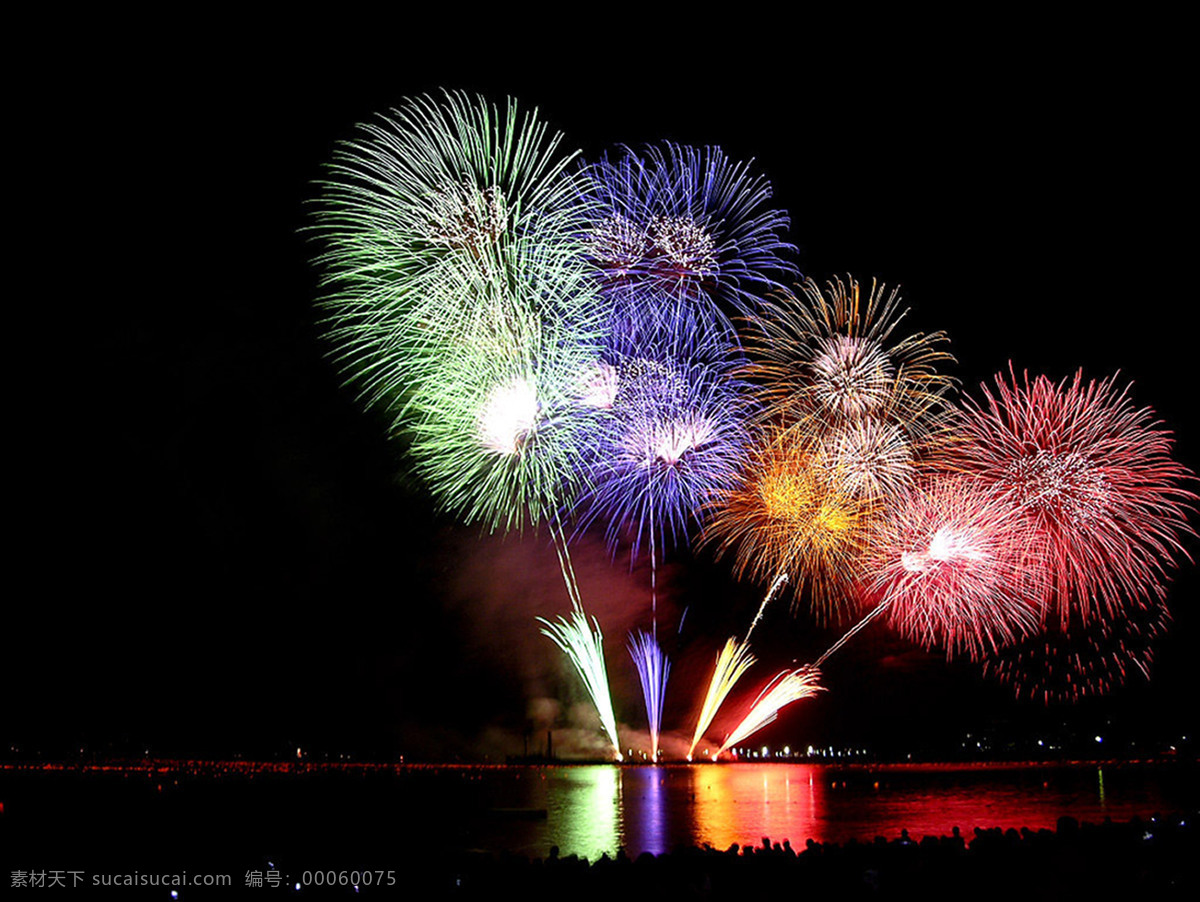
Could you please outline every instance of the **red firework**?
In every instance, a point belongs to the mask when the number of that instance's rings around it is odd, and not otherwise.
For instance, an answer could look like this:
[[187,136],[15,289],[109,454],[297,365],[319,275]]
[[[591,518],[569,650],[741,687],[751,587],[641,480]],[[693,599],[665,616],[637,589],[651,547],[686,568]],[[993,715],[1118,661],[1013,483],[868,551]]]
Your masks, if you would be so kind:
[[999,373],[994,392],[984,384],[982,404],[967,398],[957,420],[957,431],[963,440],[957,450],[957,466],[1018,504],[1041,549],[1048,569],[1042,602],[1047,617],[1056,617],[1059,630],[1109,620],[1165,597],[1165,581],[1176,553],[1187,556],[1181,538],[1194,533],[1186,518],[1195,495],[1183,486],[1195,480],[1192,472],[1171,458],[1172,440],[1149,408],[1134,408],[1127,388],[1117,387],[1116,378],[1084,382],[1082,373],[1056,384],[1044,376],[1016,378],[1010,367],[1009,382]]
[[1040,576],[1044,570],[1039,559],[1030,553],[1029,532],[1023,517],[1005,498],[992,495],[979,482],[952,476],[913,488],[892,510],[880,530],[869,567],[875,575],[868,593],[885,604],[889,625],[905,637],[928,647],[944,647],[948,657],[963,652],[975,660],[1035,630],[1039,622]]

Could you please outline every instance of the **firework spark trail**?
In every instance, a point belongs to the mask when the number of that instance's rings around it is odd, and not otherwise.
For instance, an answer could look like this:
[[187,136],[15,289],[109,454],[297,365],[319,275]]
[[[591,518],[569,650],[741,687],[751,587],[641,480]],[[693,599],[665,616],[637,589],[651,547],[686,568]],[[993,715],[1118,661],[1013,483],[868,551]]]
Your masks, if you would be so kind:
[[643,631],[638,631],[630,634],[628,649],[637,669],[646,708],[651,742],[651,760],[657,762],[663,707],[670,666],[668,659],[659,646],[655,637]]
[[[649,635],[640,631],[630,636],[629,650],[637,670],[643,694],[651,745],[651,760],[657,764],[663,706],[670,667],[667,657],[657,642],[657,604],[656,555],[654,533],[654,506],[651,498],[649,517],[651,576],[652,631]],[[648,467],[648,479],[652,480],[652,474]]]
[[657,637],[657,556],[655,542],[655,507],[653,495],[653,469],[647,466],[647,493],[649,512],[649,533],[651,576],[652,628],[655,641]]
[[855,635],[864,628],[876,617],[885,612],[893,599],[889,597],[885,599],[866,615],[818,658],[811,666],[818,668],[850,640]]
[[754,629],[761,619],[767,606],[781,587],[787,582],[788,578],[787,573],[780,573],[775,578],[764,597],[748,629],[743,642],[747,644]]
[[766,608],[777,592],[788,581],[787,573],[777,575],[760,605],[743,640],[739,643],[732,637],[719,655],[688,755],[690,761],[696,746],[737,681],[747,668],[753,664],[755,659],[749,652],[749,641],[755,627],[761,619]]
[[602,634],[597,621],[593,617],[590,626],[587,616],[577,604],[569,616],[559,616],[557,623],[538,617],[538,622],[542,624],[541,632],[555,643],[571,662],[582,680],[590,696],[604,731],[612,746],[614,758],[618,761],[622,760],[602,647]]
[[557,555],[569,598],[574,608],[582,609],[582,601],[572,563],[566,538],[559,515],[556,511],[550,523],[550,531],[553,545]]
[[773,678],[758,696],[747,715],[728,736],[714,758],[776,720],[780,709],[795,701],[814,696],[819,691],[825,691],[819,684],[820,671],[814,666],[805,666],[792,671],[783,671]]
[[737,681],[756,660],[750,651],[748,643],[739,641],[731,637],[718,655],[715,668],[706,694],[687,756],[688,761],[692,760],[695,749],[709,727],[717,712]]

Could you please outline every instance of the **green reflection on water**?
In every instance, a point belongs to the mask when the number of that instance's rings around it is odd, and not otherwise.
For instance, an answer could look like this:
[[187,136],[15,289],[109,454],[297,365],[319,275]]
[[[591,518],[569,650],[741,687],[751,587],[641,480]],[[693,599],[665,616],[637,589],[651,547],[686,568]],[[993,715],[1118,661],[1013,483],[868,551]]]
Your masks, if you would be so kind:
[[564,855],[572,853],[594,860],[606,853],[611,857],[624,841],[622,768],[614,765],[590,765],[554,768],[548,776],[552,783],[548,797],[547,821],[550,841],[559,846]]

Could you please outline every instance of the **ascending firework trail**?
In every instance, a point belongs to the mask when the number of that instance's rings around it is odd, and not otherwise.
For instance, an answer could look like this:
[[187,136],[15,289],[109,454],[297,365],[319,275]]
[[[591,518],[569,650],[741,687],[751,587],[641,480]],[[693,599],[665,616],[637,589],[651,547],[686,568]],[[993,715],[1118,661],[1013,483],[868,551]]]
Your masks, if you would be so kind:
[[746,636],[739,642],[734,636],[729,639],[717,657],[716,664],[701,709],[687,755],[689,761],[693,759],[696,748],[728,695],[743,674],[756,660],[750,652],[749,640],[765,609],[776,593],[787,582],[787,574],[780,574],[771,585],[747,631]]

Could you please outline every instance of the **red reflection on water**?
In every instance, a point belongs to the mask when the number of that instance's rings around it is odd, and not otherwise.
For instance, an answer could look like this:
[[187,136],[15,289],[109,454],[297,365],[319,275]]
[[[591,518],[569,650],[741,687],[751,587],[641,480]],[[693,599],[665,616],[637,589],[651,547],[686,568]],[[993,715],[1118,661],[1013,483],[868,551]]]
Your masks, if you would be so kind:
[[1163,795],[1159,784],[1145,768],[1115,764],[990,766],[944,765],[831,768],[819,765],[741,764],[734,766],[699,765],[690,768],[692,792],[692,842],[726,849],[731,843],[759,845],[763,836],[801,846],[808,838],[821,842],[868,841],[876,835],[894,839],[905,828],[913,837],[949,835],[956,826],[969,836],[975,827],[1054,828],[1061,815],[1098,823],[1108,816],[1118,820],[1172,810],[1175,806]]

